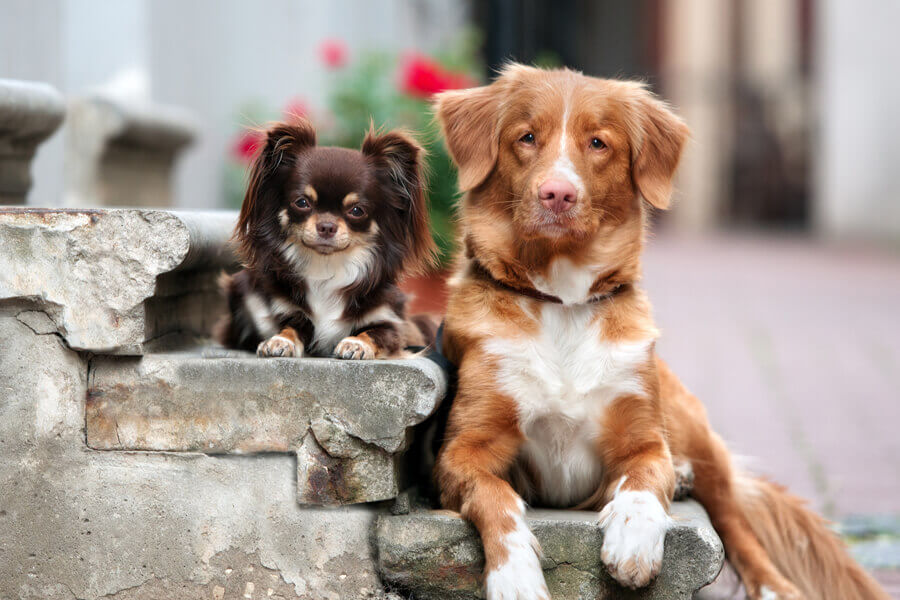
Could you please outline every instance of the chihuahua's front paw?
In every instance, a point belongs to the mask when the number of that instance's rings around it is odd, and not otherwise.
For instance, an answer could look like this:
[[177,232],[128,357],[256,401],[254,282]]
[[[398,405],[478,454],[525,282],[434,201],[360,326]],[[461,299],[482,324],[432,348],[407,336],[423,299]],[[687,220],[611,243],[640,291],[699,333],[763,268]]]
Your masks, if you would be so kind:
[[338,343],[334,352],[335,357],[342,359],[353,360],[367,360],[374,359],[376,354],[376,349],[372,343],[360,337],[350,336]]
[[283,335],[279,334],[261,342],[258,346],[257,351],[257,357],[303,357],[303,344],[298,340],[293,340]]

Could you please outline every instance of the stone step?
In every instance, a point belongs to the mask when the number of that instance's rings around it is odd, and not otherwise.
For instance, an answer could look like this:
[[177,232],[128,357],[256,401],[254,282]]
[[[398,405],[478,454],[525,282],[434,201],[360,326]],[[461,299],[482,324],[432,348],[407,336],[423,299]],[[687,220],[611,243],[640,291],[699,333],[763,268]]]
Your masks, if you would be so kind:
[[104,354],[137,355],[161,349],[182,348],[184,340],[207,337],[216,319],[226,308],[215,280],[222,271],[238,267],[229,242],[237,215],[230,212],[173,212],[158,210],[105,209],[51,209],[0,207],[0,303],[14,304],[30,312],[25,321],[39,333],[58,333],[72,349]]
[[[647,588],[634,591],[621,588],[608,574],[600,559],[602,534],[598,526],[596,513],[584,511],[529,510],[525,519],[540,543],[544,554],[542,564],[549,591],[553,600],[574,600],[583,598],[620,599],[690,600],[696,590],[713,581],[724,563],[724,550],[702,507],[693,500],[673,503],[674,526],[667,532],[662,572]],[[481,543],[475,528],[450,511],[421,511],[403,515],[380,516],[376,525],[376,544],[381,575],[386,584],[419,600],[466,600],[482,598],[481,575],[484,560]]]
[[401,458],[409,443],[412,427],[428,418],[436,409],[446,392],[446,375],[435,363],[422,357],[405,360],[349,361],[314,359],[205,358],[187,352],[129,357],[97,356],[91,363],[85,412],[87,445],[95,450],[189,452],[216,454],[289,452],[297,454],[297,498],[301,504],[328,505],[378,501],[395,497],[402,488]]

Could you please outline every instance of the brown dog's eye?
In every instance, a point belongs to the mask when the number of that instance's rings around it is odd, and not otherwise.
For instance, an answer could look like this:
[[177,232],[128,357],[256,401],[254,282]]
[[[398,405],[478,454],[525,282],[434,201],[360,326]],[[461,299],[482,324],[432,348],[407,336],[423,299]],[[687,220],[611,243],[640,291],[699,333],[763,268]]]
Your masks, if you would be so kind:
[[366,212],[360,205],[355,205],[348,211],[348,215],[354,218],[361,218],[366,216]]
[[529,132],[519,138],[519,141],[525,144],[529,145],[533,145],[535,142],[535,137],[533,133]]
[[307,210],[311,208],[309,200],[306,196],[301,196],[294,201],[294,206],[301,210]]
[[595,149],[602,149],[607,147],[606,145],[600,138],[594,137],[591,141],[591,147]]

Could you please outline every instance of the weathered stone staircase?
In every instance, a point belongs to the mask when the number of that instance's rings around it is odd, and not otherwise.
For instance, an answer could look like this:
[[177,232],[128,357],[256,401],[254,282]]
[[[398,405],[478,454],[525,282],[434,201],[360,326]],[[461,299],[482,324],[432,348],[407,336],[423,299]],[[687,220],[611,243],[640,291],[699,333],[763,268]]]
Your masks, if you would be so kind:
[[[457,515],[408,501],[417,482],[408,465],[422,458],[408,455],[417,427],[436,411],[447,390],[447,375],[427,357],[400,361],[350,362],[321,359],[262,359],[210,347],[207,334],[224,307],[214,284],[220,271],[237,267],[228,244],[234,213],[182,213],[145,209],[48,210],[0,206],[0,598],[52,599],[347,598],[408,597],[430,599],[479,598],[482,555],[476,532]],[[553,598],[688,598],[717,575],[723,560],[722,548],[702,509],[692,501],[675,504],[676,524],[667,536],[663,572],[649,588],[632,593],[615,585],[599,560],[601,537],[594,513],[533,510],[528,519],[544,549],[544,569]],[[0,83],[0,192],[6,203],[24,199],[29,165],[34,149],[61,121],[64,103],[46,86]],[[125,109],[116,111],[118,142],[97,155],[115,164],[115,147],[128,146],[130,166],[141,143],[153,154],[178,145],[153,143],[155,122],[166,140],[179,139],[172,121]],[[126,190],[118,170],[117,186],[87,185],[81,189]],[[172,161],[156,158],[146,168],[169,169]],[[109,168],[87,169],[101,179]],[[134,144],[121,141],[136,131]]]

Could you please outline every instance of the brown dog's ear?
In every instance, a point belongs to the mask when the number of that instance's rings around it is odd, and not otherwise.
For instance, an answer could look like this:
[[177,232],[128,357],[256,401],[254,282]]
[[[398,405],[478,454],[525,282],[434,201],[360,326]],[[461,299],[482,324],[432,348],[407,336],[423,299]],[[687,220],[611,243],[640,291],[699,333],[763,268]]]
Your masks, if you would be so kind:
[[665,209],[669,207],[673,184],[673,178],[684,146],[689,136],[689,130],[682,120],[669,110],[666,104],[656,98],[649,92],[641,87],[635,107],[636,126],[633,135],[640,138],[632,141],[633,146],[632,175],[636,188],[644,199],[657,209]]
[[381,135],[371,126],[361,146],[361,152],[373,162],[382,189],[387,191],[386,199],[400,218],[379,222],[385,234],[402,246],[403,255],[396,258],[405,270],[414,271],[434,264],[436,247],[431,233],[426,201],[426,179],[424,173],[424,163],[425,151],[413,137],[402,131],[390,131]]
[[499,130],[498,126],[501,96],[498,82],[490,85],[462,90],[448,91],[438,94],[434,105],[437,118],[440,124],[449,151],[458,168],[458,182],[460,190],[464,192],[477,187],[487,179],[496,164],[499,147]]
[[316,145],[316,133],[310,122],[303,118],[288,122],[282,122],[271,124],[266,131],[265,140],[252,164],[247,188],[235,231],[235,237],[239,244],[239,250],[246,264],[250,265],[255,264],[259,243],[275,226],[277,210],[281,203],[282,185],[283,181],[281,175],[294,165],[297,157],[303,151]]

